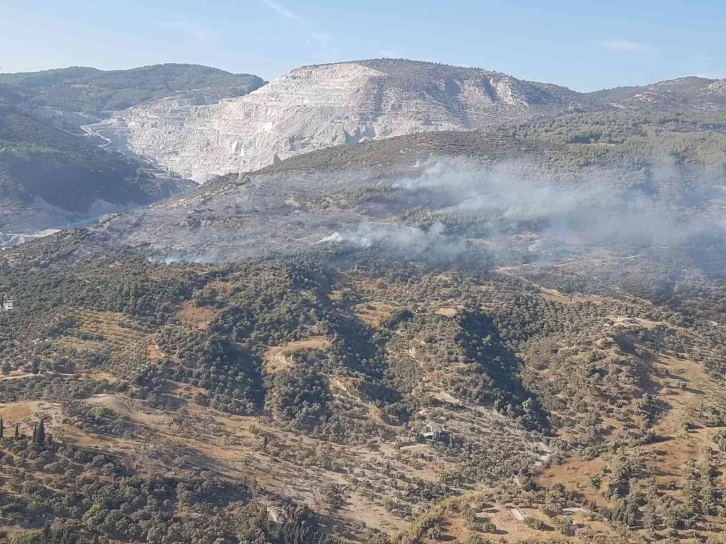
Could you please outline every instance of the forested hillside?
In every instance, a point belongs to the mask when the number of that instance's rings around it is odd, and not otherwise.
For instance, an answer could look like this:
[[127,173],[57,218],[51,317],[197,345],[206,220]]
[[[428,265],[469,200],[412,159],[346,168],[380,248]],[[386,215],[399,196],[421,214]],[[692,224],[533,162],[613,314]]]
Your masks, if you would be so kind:
[[234,74],[210,67],[184,64],[163,64],[126,70],[104,71],[93,68],[76,67],[27,73],[0,74],[0,89],[4,89],[6,93],[15,93],[14,100],[23,100],[35,106],[43,106],[81,112],[98,112],[124,109],[144,101],[186,91],[197,91],[220,96],[240,96],[248,93],[263,85],[264,81],[256,76],[245,74]]
[[440,542],[718,542],[726,530],[723,376],[726,361],[723,120],[690,113],[579,113],[510,126],[500,130],[415,135],[328,149],[290,159],[256,174],[227,176],[152,207],[26,244],[0,255],[0,294],[12,307],[0,314],[2,451],[0,512],[11,542],[108,539],[148,542]]
[[[123,207],[152,203],[0,252],[0,542],[11,544],[126,542],[210,544],[416,544],[722,542],[726,533],[726,223],[726,116],[669,98],[679,93],[717,95],[718,81],[680,80],[649,89],[623,89],[586,97],[574,108],[551,108],[576,94],[556,86],[507,82],[533,105],[549,105],[541,115],[511,118],[481,130],[427,132],[346,144],[297,155],[256,172],[234,172],[153,204],[185,183],[161,179],[159,170],[89,143],[10,104],[0,105],[0,195],[8,207],[89,215],[103,202]],[[323,102],[375,80],[408,99],[457,96],[440,110],[453,116],[473,77],[479,90],[501,83],[503,75],[474,70],[405,61],[363,61],[351,86],[348,66],[331,65],[326,95],[306,93],[303,99]],[[117,77],[82,68],[59,73],[19,76],[4,87],[7,100],[50,100],[50,89],[100,77],[111,90]],[[154,75],[176,81],[173,93],[206,81],[227,89],[229,75],[176,66],[135,73],[150,83],[138,86],[131,99],[164,92]],[[101,109],[129,99],[121,87],[112,93],[72,96]],[[504,91],[490,97],[495,111],[507,111]],[[645,91],[659,96],[644,107],[640,97]],[[313,108],[304,100],[296,111],[305,117]],[[174,120],[180,130],[188,129],[184,116]],[[285,143],[307,150],[305,139]]]
[[[285,506],[290,498],[317,511],[307,529],[313,539],[316,523],[327,532],[363,538],[382,530],[397,542],[427,542],[449,537],[482,542],[504,536],[512,541],[648,535],[673,538],[718,537],[724,524],[718,472],[723,463],[719,439],[726,411],[719,393],[724,359],[722,296],[716,283],[678,281],[670,298],[657,302],[639,298],[648,291],[613,291],[611,296],[577,293],[567,284],[592,272],[575,263],[564,268],[475,270],[364,259],[352,266],[330,267],[313,255],[297,262],[267,261],[229,265],[157,264],[116,255],[64,265],[59,253],[50,268],[27,274],[18,253],[0,279],[16,308],[2,318],[4,453],[0,462],[8,491],[0,507],[12,526],[41,529],[48,520],[85,539],[96,535],[160,543],[171,533],[177,542],[245,542],[251,529],[273,542],[306,542],[288,534],[308,513]],[[32,440],[33,428],[41,419],[53,442]],[[83,244],[82,231],[56,240],[54,246]],[[18,249],[28,258],[50,243],[48,239]],[[522,522],[509,513],[513,507],[524,513]],[[215,523],[196,524],[198,514]],[[20,424],[20,439],[13,438],[15,424]]]
[[393,138],[385,142],[367,142],[353,146],[338,146],[294,157],[267,168],[266,172],[305,171],[369,168],[382,172],[423,159],[440,156],[455,156],[482,163],[504,162],[508,159],[515,163],[520,157],[535,162],[548,157],[560,171],[570,170],[576,173],[578,167],[607,163],[700,165],[721,173],[726,167],[726,115],[718,113],[635,111],[609,111],[566,114],[513,124],[488,131],[422,133]]

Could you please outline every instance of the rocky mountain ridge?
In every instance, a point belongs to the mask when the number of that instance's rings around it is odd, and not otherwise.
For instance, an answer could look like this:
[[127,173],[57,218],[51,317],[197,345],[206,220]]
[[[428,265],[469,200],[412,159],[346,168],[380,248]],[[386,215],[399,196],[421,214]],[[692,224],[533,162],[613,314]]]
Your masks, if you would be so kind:
[[151,158],[163,167],[199,182],[227,173],[254,171],[296,155],[333,146],[423,132],[475,130],[570,111],[604,111],[616,109],[696,110],[715,111],[726,109],[724,82],[699,78],[683,78],[642,87],[622,88],[583,94],[555,85],[531,82],[476,68],[465,68],[418,61],[379,59],[301,67],[245,96],[209,104],[178,96],[149,102],[118,113],[94,128],[112,140],[118,148]]
[[150,102],[115,114],[113,118],[96,127],[119,146],[139,155],[153,158],[161,165],[181,175],[203,182],[214,176],[234,172],[255,170],[295,155],[336,145],[422,132],[449,130],[473,130],[527,117],[551,109],[577,107],[579,95],[562,87],[529,82],[475,68],[461,68],[422,62],[383,59],[298,68],[246,96],[208,105],[198,105],[188,99],[175,97]]
[[692,76],[658,82],[644,86],[616,88],[589,93],[589,96],[619,108],[653,108],[663,110],[723,111],[726,107],[726,80],[716,80]]

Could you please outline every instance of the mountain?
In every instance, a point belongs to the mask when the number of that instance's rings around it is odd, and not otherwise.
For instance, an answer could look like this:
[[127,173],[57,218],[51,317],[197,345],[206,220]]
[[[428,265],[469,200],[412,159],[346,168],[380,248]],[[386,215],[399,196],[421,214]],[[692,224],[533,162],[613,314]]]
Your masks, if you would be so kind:
[[294,155],[326,147],[418,132],[446,130],[471,130],[574,106],[583,101],[578,94],[558,86],[524,81],[485,70],[403,60],[369,60],[299,68],[246,96],[207,105],[182,97],[172,97],[146,103],[116,114],[97,129],[120,146],[140,155],[149,157],[178,174],[204,182],[214,175],[257,169]]
[[0,104],[0,230],[9,231],[44,228],[86,219],[112,211],[119,211],[150,203],[194,186],[190,181],[172,177],[135,160],[128,159],[115,152],[104,150],[88,142],[85,138],[68,133],[38,119],[17,107]]
[[255,76],[237,75],[204,66],[167,64],[122,71],[105,72],[91,68],[71,68],[34,73],[0,75],[0,100],[21,105],[25,110],[70,131],[89,135],[97,143],[109,144],[129,156],[151,160],[156,165],[200,182],[225,173],[253,171],[293,156],[328,147],[421,132],[474,130],[572,111],[607,111],[618,109],[645,111],[726,111],[726,87],[723,80],[688,77],[640,87],[626,87],[581,94],[555,85],[525,81],[485,70],[398,59],[377,59],[298,68],[268,84]]
[[252,75],[231,73],[203,66],[180,64],[165,64],[127,70],[105,71],[92,68],[76,67],[32,73],[0,74],[0,227],[5,231],[24,231],[83,221],[110,211],[119,211],[146,204],[194,186],[194,184],[147,163],[143,157],[123,156],[109,149],[109,142],[85,126],[95,124],[112,111],[123,109],[153,99],[171,96],[182,96],[200,103],[217,101],[223,98],[243,95],[265,84],[264,80]]
[[118,148],[149,157],[173,171],[201,182],[224,173],[252,171],[296,155],[327,147],[420,132],[451,130],[473,130],[571,111],[606,111],[625,108],[647,111],[725,111],[726,93],[723,81],[689,78],[662,82],[644,87],[625,88],[582,94],[555,85],[530,82],[483,70],[404,60],[379,59],[299,68],[244,97],[208,104],[181,97],[172,97],[151,102],[120,112],[93,129],[111,139]]
[[726,80],[718,80],[696,77],[685,77],[672,80],[668,80],[643,86],[616,88],[589,93],[590,97],[605,103],[609,103],[617,107],[642,108],[665,110],[683,110],[722,111],[726,110]]
[[74,111],[103,117],[103,112],[121,110],[151,99],[190,93],[202,100],[214,101],[222,97],[232,97],[244,95],[264,85],[265,81],[256,76],[247,74],[234,74],[211,67],[186,64],[163,64],[124,70],[104,71],[93,68],[75,67],[28,73],[0,74],[0,99],[30,108],[34,114],[48,118],[68,129],[84,123],[84,117],[73,116]]

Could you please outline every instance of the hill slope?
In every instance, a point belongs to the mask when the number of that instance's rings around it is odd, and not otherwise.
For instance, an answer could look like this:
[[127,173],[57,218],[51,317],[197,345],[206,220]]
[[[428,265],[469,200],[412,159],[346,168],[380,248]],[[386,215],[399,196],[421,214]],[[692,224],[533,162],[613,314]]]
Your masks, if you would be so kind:
[[[445,178],[442,170],[351,187],[349,171],[341,173],[339,186],[312,178],[251,176],[216,193],[214,184],[177,198],[178,211],[167,203],[130,220],[148,226],[154,214],[186,249],[197,241],[207,252],[201,262],[167,263],[144,241],[135,255],[94,244],[117,234],[118,218],[90,229],[65,233],[0,254],[0,282],[15,308],[0,314],[0,351],[6,376],[0,376],[4,424],[29,436],[41,417],[54,439],[50,445],[7,436],[0,444],[10,477],[3,479],[0,509],[11,513],[0,524],[41,529],[46,521],[67,525],[89,540],[96,534],[155,542],[172,533],[176,542],[249,541],[287,522],[286,500],[309,505],[330,532],[349,540],[398,543],[502,539],[506,542],[635,542],[640,537],[696,542],[718,537],[726,527],[721,475],[726,466],[723,448],[726,407],[723,401],[724,339],[723,284],[663,259],[663,249],[615,241],[596,247],[528,214],[521,204],[503,215],[456,205],[485,201],[462,193],[453,201],[461,174]],[[277,257],[213,264],[246,244],[269,245],[273,236],[304,243],[316,216],[324,231],[341,235]],[[99,511],[101,469],[115,497]],[[556,236],[571,247],[536,258]],[[416,252],[443,257],[430,266],[414,260]],[[163,500],[163,515],[156,516],[147,489]],[[559,197],[543,201],[553,220]],[[467,238],[475,253],[468,261],[460,238]],[[532,186],[530,204],[546,195]],[[353,241],[358,223],[358,249],[340,247]],[[228,500],[230,490],[255,490]],[[302,540],[269,538],[264,541],[291,544]],[[398,235],[400,252],[386,253]],[[489,199],[502,206],[502,193]]]
[[[84,542],[99,538],[153,542],[265,542],[280,544],[360,542],[423,543],[444,542],[717,542],[726,528],[723,472],[726,468],[726,404],[723,399],[726,353],[724,187],[726,121],[719,114],[667,114],[627,110],[563,116],[491,130],[423,133],[315,151],[243,176],[230,175],[153,206],[0,253],[0,296],[11,306],[0,313],[0,414],[8,431],[0,441],[0,526],[12,531],[68,527]],[[28,438],[41,418],[53,441]]]
[[[211,180],[195,191],[102,224],[85,245],[102,252],[113,246],[162,260],[215,261],[310,251],[330,243],[334,248],[361,249],[381,243],[401,258],[431,257],[436,260],[439,253],[467,256],[492,252],[498,258],[531,261],[580,254],[587,231],[594,246],[623,243],[619,252],[638,248],[640,244],[691,248],[685,258],[708,274],[718,273],[722,255],[719,246],[697,255],[699,242],[688,237],[709,230],[707,224],[723,215],[726,120],[711,116],[711,130],[704,130],[695,116],[613,112],[571,115],[492,130],[421,133],[328,148],[293,157],[252,174],[231,174]],[[508,241],[501,247],[497,238],[501,233]],[[647,136],[631,130],[634,122]],[[645,228],[632,224],[643,220]]]
[[[103,71],[94,68],[76,67],[32,73],[0,74],[0,229],[16,231],[43,228],[86,219],[108,211],[118,211],[149,203],[195,185],[141,162],[139,157],[124,158],[119,154],[98,149],[92,142],[108,147],[108,142],[84,126],[99,121],[111,111],[123,109],[154,98],[183,95],[200,103],[217,101],[223,97],[243,95],[265,84],[261,78],[246,74],[233,74],[217,69],[198,65],[164,64],[127,70]],[[80,135],[94,136],[90,141]]]
[[726,80],[718,80],[696,77],[684,77],[672,80],[668,80],[643,86],[615,88],[588,93],[591,98],[621,107],[667,110],[677,109],[682,110],[723,111],[726,107]]
[[[543,154],[550,158],[562,176],[567,170],[576,173],[579,168],[596,164],[628,163],[637,169],[660,162],[673,165],[694,165],[721,173],[726,167],[726,113],[664,112],[644,110],[617,109],[613,110],[572,113],[515,123],[489,130],[424,132],[391,138],[384,141],[369,141],[350,146],[340,145],[298,155],[263,169],[266,173],[335,171],[341,169],[375,171],[386,174],[435,157],[458,157],[481,163],[515,161],[524,156],[530,161]],[[209,183],[220,183],[219,179]]]
[[402,60],[372,60],[299,68],[246,96],[212,105],[198,105],[192,101],[176,97],[152,102],[116,114],[105,127],[117,134],[108,136],[138,154],[150,157],[179,174],[201,181],[218,174],[254,170],[294,155],[334,145],[420,132],[447,130],[469,130],[497,124],[505,120],[518,119],[551,109],[568,107],[579,99],[577,94],[561,87],[528,82],[485,70]]
[[259,88],[265,83],[261,78],[248,74],[234,74],[218,69],[200,65],[180,64],[163,64],[123,70],[104,71],[93,68],[75,67],[28,73],[0,74],[0,85],[23,96],[27,101],[39,106],[47,106],[79,111],[99,112],[106,110],[118,110],[127,108],[149,99],[162,97],[185,91],[205,90],[211,94],[238,96]]
[[88,143],[85,139],[60,130],[13,106],[0,105],[0,225],[4,231],[45,228],[69,221],[76,221],[107,212],[147,204],[193,186],[192,182],[163,175],[159,177],[142,163],[125,158],[118,153],[106,151]]
[[218,69],[205,66],[185,64],[163,64],[123,70],[104,71],[93,68],[75,67],[28,73],[0,74],[0,100],[23,107],[37,116],[44,118],[65,129],[77,132],[80,125],[89,123],[89,113],[92,119],[105,116],[107,112],[121,110],[151,99],[191,93],[199,101],[213,102],[225,97],[242,96],[264,85],[265,81],[256,76],[248,74],[234,74]]

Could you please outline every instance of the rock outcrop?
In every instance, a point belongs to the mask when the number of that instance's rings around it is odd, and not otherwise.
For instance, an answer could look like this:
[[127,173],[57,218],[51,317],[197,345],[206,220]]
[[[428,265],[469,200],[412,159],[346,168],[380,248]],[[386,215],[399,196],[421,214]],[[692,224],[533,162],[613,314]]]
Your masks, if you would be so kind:
[[174,97],[149,102],[121,112],[95,129],[125,150],[157,161],[159,165],[180,175],[201,182],[225,173],[252,171],[298,154],[336,145],[427,131],[471,130],[530,115],[548,109],[572,106],[581,95],[558,86],[527,82],[489,71],[402,60],[372,60],[299,68],[244,97],[200,105],[191,100]]

